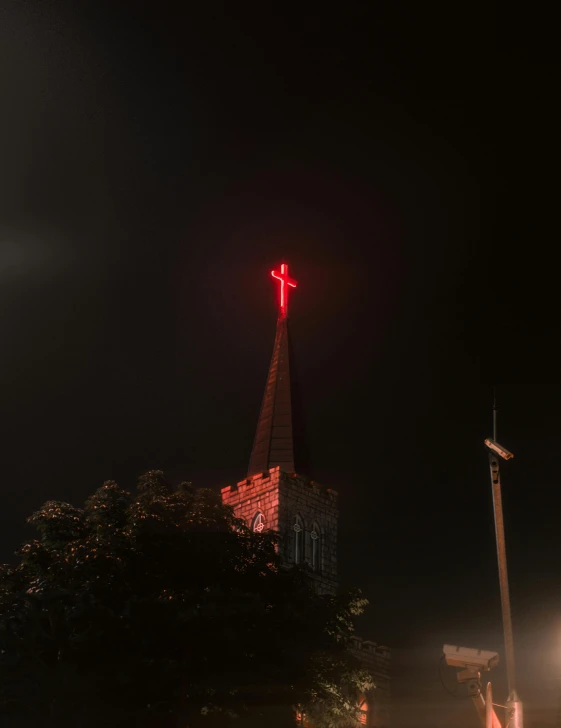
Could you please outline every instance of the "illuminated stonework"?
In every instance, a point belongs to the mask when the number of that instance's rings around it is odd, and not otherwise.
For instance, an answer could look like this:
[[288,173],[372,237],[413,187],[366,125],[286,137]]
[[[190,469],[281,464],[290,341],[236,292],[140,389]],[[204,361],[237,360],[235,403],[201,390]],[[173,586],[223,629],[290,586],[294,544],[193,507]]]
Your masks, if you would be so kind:
[[360,716],[361,724],[371,728],[388,728],[390,724],[390,667],[391,651],[387,646],[379,645],[374,642],[353,636],[350,651],[361,663],[363,667],[368,669],[373,675],[376,687],[361,698],[362,715]]
[[252,527],[253,531],[260,533],[265,529],[265,521],[262,512],[257,512],[253,518]]
[[[304,428],[293,376],[293,366],[288,323],[288,289],[296,287],[296,282],[289,277],[287,264],[283,263],[278,271],[272,270],[271,275],[280,282],[279,309],[275,342],[248,470],[248,477],[236,484],[222,489],[222,501],[233,508],[235,515],[256,532],[271,530],[279,535],[278,550],[285,568],[297,565],[304,568],[318,593],[333,595],[337,594],[337,549],[338,495],[335,490],[323,487],[308,478],[294,473],[297,468],[306,469]],[[359,722],[367,728],[389,728],[389,649],[355,637],[350,652],[375,676],[376,688],[357,698],[360,709]],[[302,728],[315,728],[302,710],[295,710],[295,723]]]
[[337,546],[338,496],[335,490],[321,487],[316,483],[298,475],[284,472],[277,466],[264,473],[260,473],[244,480],[234,486],[228,486],[222,489],[223,502],[234,508],[235,515],[245,521],[248,526],[255,528],[256,519],[259,513],[266,528],[276,532],[280,535],[279,552],[286,566],[305,563],[310,567],[310,578],[320,593],[335,594],[337,589]]

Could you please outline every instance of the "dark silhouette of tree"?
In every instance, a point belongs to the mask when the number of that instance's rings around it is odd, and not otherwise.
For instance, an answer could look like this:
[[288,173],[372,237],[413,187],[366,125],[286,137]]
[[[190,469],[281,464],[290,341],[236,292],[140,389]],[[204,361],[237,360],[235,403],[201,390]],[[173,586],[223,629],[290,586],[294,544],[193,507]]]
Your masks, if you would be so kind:
[[[353,630],[353,620],[365,604],[358,593],[336,598],[314,594],[302,569],[281,569],[273,533],[252,533],[211,490],[195,490],[187,482],[172,490],[159,470],[142,475],[133,495],[108,481],[87,500],[83,509],[51,500],[28,519],[39,535],[18,550],[19,564],[0,570],[0,714],[5,728],[31,726],[82,728],[129,725],[164,728],[239,725],[294,726],[294,706],[306,704],[318,727],[359,724],[355,693],[373,686],[369,675],[353,665],[345,648]],[[343,678],[349,688],[340,690]]]

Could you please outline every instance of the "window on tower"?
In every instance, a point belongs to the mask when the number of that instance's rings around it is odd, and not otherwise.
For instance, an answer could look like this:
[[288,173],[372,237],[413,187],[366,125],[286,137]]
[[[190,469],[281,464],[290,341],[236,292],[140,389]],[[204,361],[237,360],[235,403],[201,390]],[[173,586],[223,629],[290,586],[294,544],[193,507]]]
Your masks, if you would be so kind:
[[359,720],[361,725],[367,725],[368,713],[369,708],[368,703],[365,697],[361,695],[359,706],[360,704],[360,709]]
[[265,529],[265,522],[263,514],[259,510],[255,515],[252,522],[252,531],[260,533]]
[[298,564],[304,561],[304,528],[302,518],[297,514],[294,519],[294,523],[293,528],[295,533],[294,536],[294,563]]
[[318,524],[314,523],[310,534],[311,548],[310,558],[312,569],[317,572],[321,571],[321,532]]

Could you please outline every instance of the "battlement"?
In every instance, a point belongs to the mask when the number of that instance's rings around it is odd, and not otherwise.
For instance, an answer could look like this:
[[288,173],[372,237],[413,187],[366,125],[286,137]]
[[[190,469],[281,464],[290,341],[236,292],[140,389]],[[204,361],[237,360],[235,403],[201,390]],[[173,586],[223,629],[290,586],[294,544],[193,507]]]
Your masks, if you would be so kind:
[[260,530],[272,530],[280,535],[279,552],[285,564],[305,563],[311,566],[310,578],[321,592],[335,593],[337,586],[337,561],[336,557],[338,509],[338,493],[296,473],[283,471],[279,465],[247,478],[234,485],[227,486],[221,489],[223,502],[233,508],[236,516],[244,520],[248,527],[256,527]]
[[391,649],[386,646],[378,644],[372,641],[363,639],[355,635],[352,639],[352,645],[350,649],[354,653],[359,652],[364,656],[371,656],[379,665],[389,664],[391,657]]
[[349,651],[364,667],[370,671],[374,679],[375,687],[367,696],[370,707],[367,725],[374,726],[378,728],[387,728],[390,724],[390,703],[391,699],[390,686],[390,669],[391,651],[389,647],[355,636],[351,641]]
[[287,482],[293,481],[300,487],[307,487],[312,492],[317,495],[321,495],[336,503],[338,498],[338,492],[332,488],[327,488],[304,476],[291,472],[282,471],[280,466],[275,466],[264,472],[248,477],[236,484],[224,486],[221,490],[224,500],[232,497],[234,493],[239,492],[241,497],[248,496],[258,491],[269,482],[272,484],[278,483],[281,477]]

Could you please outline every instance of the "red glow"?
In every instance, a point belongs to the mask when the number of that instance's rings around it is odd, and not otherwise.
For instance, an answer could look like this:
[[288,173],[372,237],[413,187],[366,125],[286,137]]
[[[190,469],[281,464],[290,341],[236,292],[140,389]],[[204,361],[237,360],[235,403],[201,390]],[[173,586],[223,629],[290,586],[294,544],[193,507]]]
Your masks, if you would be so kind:
[[367,721],[369,706],[364,696],[361,696],[360,709],[360,713],[359,720],[362,725],[366,725]]
[[287,286],[294,288],[297,286],[296,281],[292,279],[288,276],[288,265],[284,263],[280,267],[280,272],[274,270],[270,272],[272,276],[280,281],[280,313],[279,315],[281,318],[287,315],[288,307],[288,290]]

